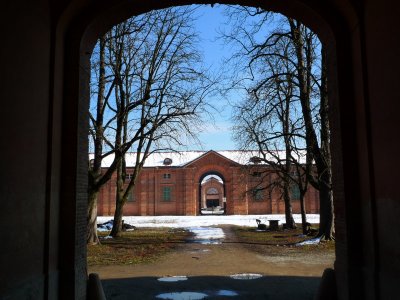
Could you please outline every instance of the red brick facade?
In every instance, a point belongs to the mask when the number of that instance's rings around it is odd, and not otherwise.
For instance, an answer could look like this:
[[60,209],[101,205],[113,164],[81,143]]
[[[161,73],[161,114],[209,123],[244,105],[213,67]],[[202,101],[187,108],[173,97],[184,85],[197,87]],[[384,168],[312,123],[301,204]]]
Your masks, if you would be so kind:
[[[273,182],[276,175],[268,171],[269,166],[257,165],[252,166],[240,164],[214,151],[209,151],[182,166],[165,166],[143,167],[131,197],[124,207],[124,215],[135,215],[139,216],[154,215],[197,215],[202,214],[207,206],[218,203],[221,208],[225,208],[225,213],[230,215],[237,214],[284,214],[284,203],[280,196],[281,192],[276,188],[270,188],[254,192],[254,188],[261,181],[261,172],[263,181]],[[115,176],[100,191],[98,202],[98,216],[113,215],[115,208]],[[319,213],[319,198],[318,193],[314,188],[310,187],[305,199],[307,213]],[[293,213],[300,213],[299,199],[292,199]],[[209,175],[217,176],[222,179],[223,184],[217,180]],[[208,194],[206,193],[212,187],[216,188]],[[128,168],[127,175],[132,171]]]

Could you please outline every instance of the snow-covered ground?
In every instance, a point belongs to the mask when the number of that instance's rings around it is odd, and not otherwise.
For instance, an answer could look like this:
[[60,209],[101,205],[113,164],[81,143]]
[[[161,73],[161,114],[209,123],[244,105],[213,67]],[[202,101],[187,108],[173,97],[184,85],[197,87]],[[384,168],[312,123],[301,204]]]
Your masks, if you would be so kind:
[[321,239],[321,237],[317,237],[312,239],[311,239],[303,241],[303,242],[296,243],[296,246],[313,245],[316,245],[320,243]]
[[[183,228],[195,227],[214,226],[228,224],[242,226],[257,227],[256,219],[260,219],[262,223],[268,224],[268,220],[279,220],[280,224],[285,223],[285,217],[283,214],[278,215],[274,214],[275,215],[216,215],[194,216],[126,216],[122,218],[126,223],[138,227],[160,227]],[[319,214],[307,214],[307,221],[312,224],[319,223]],[[113,217],[110,216],[98,217],[97,222],[100,224],[112,219]],[[294,217],[296,223],[301,223],[301,214],[295,214]]]
[[187,228],[190,232],[194,233],[194,237],[192,239],[193,242],[195,242],[203,244],[220,244],[223,239],[225,238],[225,234],[221,228],[209,227],[200,227],[196,226],[194,227],[187,227]]

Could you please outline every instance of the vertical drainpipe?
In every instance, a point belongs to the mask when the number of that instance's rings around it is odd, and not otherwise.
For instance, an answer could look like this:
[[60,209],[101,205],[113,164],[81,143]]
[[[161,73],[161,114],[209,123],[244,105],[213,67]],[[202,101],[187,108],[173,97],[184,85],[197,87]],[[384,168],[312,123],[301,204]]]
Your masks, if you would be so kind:
[[225,198],[224,207],[224,211],[225,215],[229,214],[227,213],[228,207],[227,199],[228,197],[227,198],[226,185],[226,180],[224,177],[223,184],[223,197]]
[[183,181],[182,179],[183,185],[183,194],[182,192],[183,197],[182,210],[182,215],[186,215],[186,203],[187,199],[186,195],[187,191],[187,170],[185,169],[181,172],[181,176],[183,176]]
[[270,211],[271,215],[273,212],[272,196],[273,195],[271,187],[272,182],[271,175],[272,177],[271,172],[268,176],[269,182],[269,187],[268,191],[269,195],[270,205],[271,210]]
[[153,174],[154,178],[153,182],[154,186],[153,191],[154,189],[153,205],[153,216],[156,216],[156,203],[157,189],[157,185],[156,181],[157,175],[156,177],[157,173],[157,169],[159,168],[156,167]]
[[[111,178],[107,184],[108,186],[108,215],[110,216],[112,215],[111,210],[111,199],[110,195],[112,195],[112,190],[111,188],[112,184],[110,184],[111,180]],[[115,201],[115,196],[113,200]]]
[[[248,193],[247,194],[249,183],[249,177],[246,171],[245,180],[245,191],[244,196],[246,207],[246,215],[250,214],[249,213],[249,208]],[[243,192],[241,191],[240,191],[241,193]]]

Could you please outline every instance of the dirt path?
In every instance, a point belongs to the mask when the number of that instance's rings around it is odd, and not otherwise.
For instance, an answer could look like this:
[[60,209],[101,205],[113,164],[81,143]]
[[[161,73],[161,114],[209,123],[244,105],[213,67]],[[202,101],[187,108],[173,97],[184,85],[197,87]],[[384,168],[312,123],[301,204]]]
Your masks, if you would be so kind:
[[[304,254],[292,254],[289,248],[284,250],[282,255],[264,253],[261,248],[256,252],[250,251],[252,245],[245,245],[238,243],[229,226],[221,226],[226,236],[221,244],[211,244],[189,243],[181,245],[177,250],[165,256],[155,263],[135,265],[109,266],[90,267],[89,271],[100,274],[107,294],[107,299],[153,299],[161,293],[176,291],[180,293],[187,291],[207,292],[207,299],[229,297],[218,294],[219,290],[228,290],[238,294],[235,299],[311,299],[318,285],[319,278],[325,268],[332,267],[333,259],[332,255],[315,257]],[[256,273],[264,276],[254,280],[235,280],[228,276],[239,273]],[[158,278],[167,276],[187,276],[188,280],[177,282],[158,282]],[[170,299],[186,299],[181,293],[181,297]],[[186,297],[188,299],[196,299],[194,295]]]

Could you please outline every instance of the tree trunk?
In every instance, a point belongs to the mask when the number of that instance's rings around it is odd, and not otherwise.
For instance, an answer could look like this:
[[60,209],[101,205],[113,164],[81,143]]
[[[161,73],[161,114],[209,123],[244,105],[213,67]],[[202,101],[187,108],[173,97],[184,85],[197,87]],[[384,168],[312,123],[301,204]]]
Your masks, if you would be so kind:
[[320,197],[320,227],[318,236],[322,237],[329,240],[333,238],[333,201],[331,189],[331,172],[329,136],[328,103],[326,88],[326,71],[324,48],[322,46],[321,52],[323,61],[321,63],[322,68],[320,96],[321,96],[320,112],[321,120],[321,148],[318,144],[318,140],[311,113],[310,96],[310,85],[309,85],[311,73],[309,61],[311,45],[311,40],[307,41],[307,50],[304,56],[304,41],[300,34],[299,28],[300,24],[292,19],[288,19],[290,26],[296,51],[298,63],[297,69],[300,93],[300,99],[306,132],[306,138],[307,152],[312,153],[318,173],[318,185]]
[[123,207],[123,203],[122,203],[119,198],[116,202],[116,206],[114,214],[113,225],[112,231],[111,231],[110,235],[115,238],[121,236],[122,228],[122,221],[123,211],[122,213]]
[[111,232],[110,235],[115,238],[120,236],[122,231],[122,220],[124,200],[123,197],[124,193],[123,184],[124,186],[123,170],[123,166],[124,162],[120,161],[117,168],[116,192],[116,205],[114,214],[113,227]]
[[87,244],[100,244],[97,233],[97,199],[99,191],[99,187],[98,183],[101,176],[102,151],[103,149],[102,142],[103,144],[103,111],[104,101],[105,79],[105,69],[104,46],[105,44],[103,35],[99,40],[100,44],[99,79],[98,86],[97,109],[95,126],[96,130],[94,141],[94,158],[89,167],[88,180],[88,202],[87,225]]
[[323,155],[325,164],[319,173],[321,178],[320,199],[320,215],[321,219],[320,226],[319,235],[327,240],[333,240],[334,224],[333,197],[332,188],[331,158],[330,145],[329,109],[326,74],[326,62],[325,64],[326,56],[325,48],[322,44],[321,53],[322,60],[321,64],[322,68],[320,93],[321,97],[320,113],[321,119],[321,127],[320,131],[321,141],[321,151]]
[[87,230],[87,244],[98,244],[100,243],[97,232],[97,201],[98,191],[93,191],[88,193],[88,199]]
[[285,214],[286,228],[291,229],[295,229],[296,227],[296,225],[293,217],[292,210],[291,201],[289,191],[289,185],[286,181],[284,184],[284,195],[283,195],[285,206]]
[[320,189],[320,226],[318,236],[326,240],[333,240],[334,238],[333,233],[334,235],[334,220],[333,201],[333,197],[332,190],[328,187],[326,185],[322,185]]
[[305,207],[304,196],[305,196],[304,193],[301,192],[300,195],[300,205],[301,211],[302,229],[303,233],[305,236],[308,232],[307,231],[307,220]]

